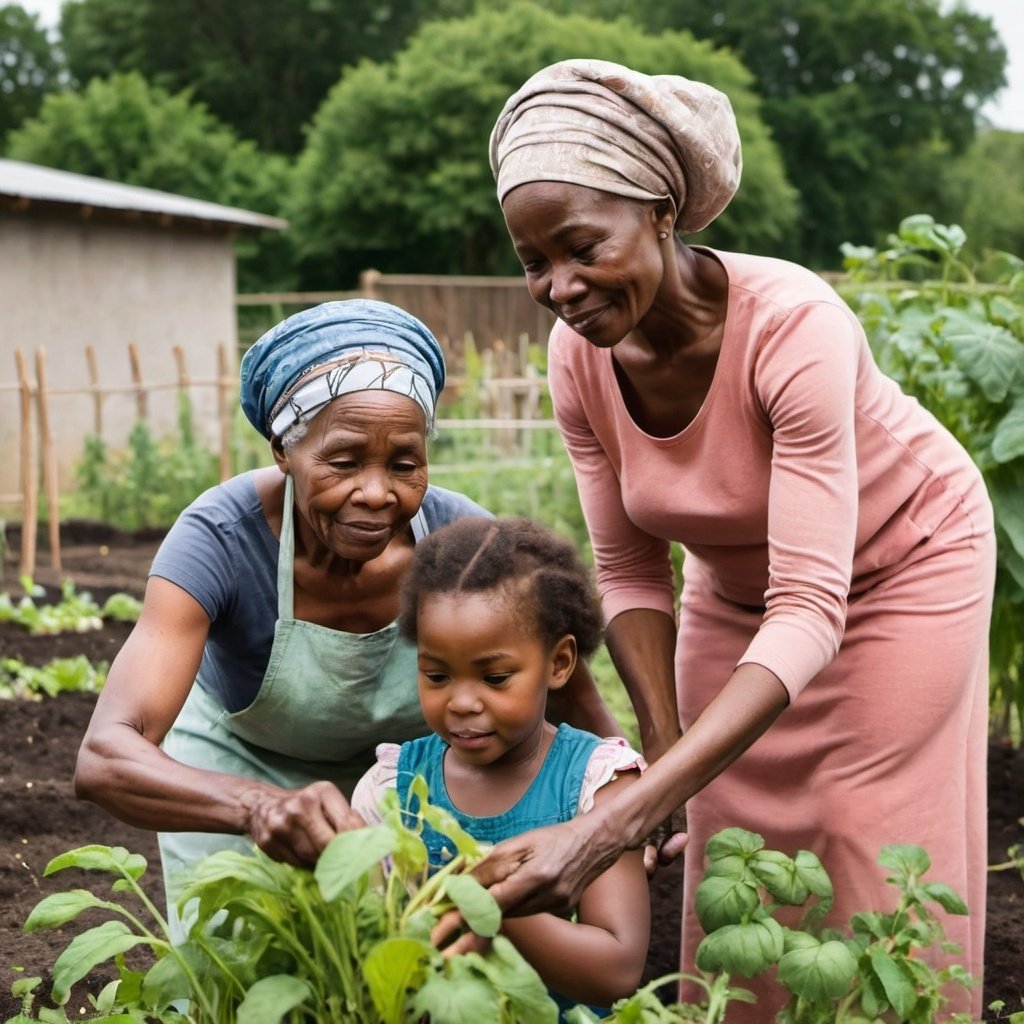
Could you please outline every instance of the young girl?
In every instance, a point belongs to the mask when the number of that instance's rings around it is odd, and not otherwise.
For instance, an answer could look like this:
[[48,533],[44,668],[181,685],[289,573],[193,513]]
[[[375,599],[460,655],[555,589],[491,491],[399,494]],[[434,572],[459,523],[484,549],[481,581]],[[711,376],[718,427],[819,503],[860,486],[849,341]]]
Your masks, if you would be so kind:
[[[419,540],[403,591],[399,630],[418,645],[420,705],[433,734],[400,745],[382,744],[376,750],[378,762],[357,785],[351,805],[369,822],[380,821],[378,804],[385,789],[395,788],[404,807],[411,781],[418,773],[426,777],[431,802],[449,810],[473,837],[489,843],[582,814],[609,793],[636,780],[645,762],[621,738],[603,739],[562,724],[556,728],[544,718],[548,693],[565,685],[578,659],[590,657],[601,640],[601,610],[588,573],[570,543],[530,520],[464,518]],[[563,1008],[579,1001],[604,1007],[637,989],[649,944],[649,896],[641,851],[628,851],[583,891],[574,922],[548,913],[504,920],[501,930],[537,970]],[[429,830],[424,836],[433,865],[441,866],[453,853],[445,837]]]

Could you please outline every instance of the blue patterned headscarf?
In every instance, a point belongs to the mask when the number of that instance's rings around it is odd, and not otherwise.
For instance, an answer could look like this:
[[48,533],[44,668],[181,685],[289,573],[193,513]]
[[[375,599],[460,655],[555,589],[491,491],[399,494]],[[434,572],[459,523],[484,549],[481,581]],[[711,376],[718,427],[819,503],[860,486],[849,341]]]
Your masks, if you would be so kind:
[[395,305],[367,299],[325,302],[289,317],[267,332],[246,352],[241,365],[240,398],[243,411],[255,428],[266,437],[279,436],[298,419],[309,419],[334,398],[353,391],[383,389],[405,394],[423,407],[429,428],[432,424],[437,399],[445,384],[445,364],[441,347],[424,323]]

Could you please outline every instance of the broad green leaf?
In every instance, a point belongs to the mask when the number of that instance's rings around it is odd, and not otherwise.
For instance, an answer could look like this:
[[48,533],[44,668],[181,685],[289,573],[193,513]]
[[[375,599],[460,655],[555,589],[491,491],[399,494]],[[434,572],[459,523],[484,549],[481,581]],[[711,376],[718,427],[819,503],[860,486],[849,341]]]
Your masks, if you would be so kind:
[[59,927],[78,916],[84,909],[101,908],[115,909],[115,905],[101,899],[87,889],[74,889],[68,891],[56,893],[45,898],[35,906],[24,923],[23,930],[27,932],[43,929]]
[[1018,399],[1011,409],[998,423],[991,445],[993,457],[1000,463],[1006,463],[1024,455],[1024,400]]
[[826,908],[831,908],[834,896],[834,891],[829,875],[819,859],[813,852],[806,850],[799,850],[793,858],[797,876],[802,883],[807,886],[811,893],[819,898]]
[[537,972],[506,937],[498,935],[494,938],[490,951],[484,956],[474,953],[466,955],[474,967],[491,982],[493,986],[509,1000],[512,1020],[518,1021],[529,1021],[541,1024],[554,1024],[558,1017],[558,1008]]
[[729,877],[736,879],[752,880],[748,867],[748,858],[737,854],[729,854],[710,860],[704,876],[714,876]]
[[903,877],[921,876],[931,867],[930,857],[924,849],[914,844],[890,844],[883,847],[878,856],[878,861],[882,866],[899,872]]
[[1024,556],[1024,509],[1020,500],[1020,488],[1017,480],[1004,481],[999,478],[989,482],[990,494],[996,514],[997,523],[1005,532],[1017,554]]
[[874,946],[869,949],[868,954],[873,972],[883,987],[886,998],[896,1012],[906,1018],[913,1008],[917,995],[914,985],[901,965],[878,946]]
[[75,937],[54,963],[52,997],[55,1003],[62,1005],[66,1002],[72,987],[97,965],[146,941],[143,937],[133,934],[122,921],[108,921]]
[[478,840],[465,830],[455,817],[446,809],[430,805],[421,805],[421,812],[424,819],[432,828],[448,837],[455,845],[457,854],[465,856],[472,862],[479,860],[483,854],[483,850]]
[[695,908],[699,921],[705,932],[710,933],[726,925],[737,924],[749,916],[760,903],[757,888],[743,880],[730,877],[708,876],[701,881],[695,893]]
[[306,982],[292,975],[279,974],[260,979],[251,986],[237,1009],[236,1024],[280,1024],[281,1020],[294,1009],[301,1005],[310,995],[310,989]]
[[750,860],[750,868],[757,879],[772,896],[781,903],[789,905],[799,905],[806,901],[810,894],[810,890],[799,874],[795,861],[781,852],[772,850],[761,850]]
[[940,882],[931,882],[923,885],[922,889],[932,901],[936,902],[948,913],[956,915],[968,915],[968,908],[963,899],[949,886]]
[[[193,996],[191,986],[178,958],[173,955],[166,955],[157,961],[146,973],[142,980],[140,994],[143,1004],[150,1007],[166,1006],[178,999],[187,999]],[[180,957],[183,953],[183,947],[179,947],[177,952]]]
[[[450,1024],[502,1024],[501,995],[486,981],[451,963],[452,976],[432,974],[414,996],[411,1020],[417,1020],[424,1015],[428,1015],[430,1020]],[[524,1018],[516,1024],[534,1024],[534,1021]],[[549,1018],[545,1018],[544,1024],[548,1024]]]
[[1014,386],[1024,380],[1024,345],[1006,328],[989,322],[981,315],[953,309],[948,316],[942,333],[952,346],[960,367],[981,389],[987,399],[992,402],[1002,402]]
[[289,892],[298,869],[274,861],[253,845],[251,853],[244,853],[238,850],[220,850],[201,858],[191,866],[184,880],[179,905],[221,884],[218,894],[221,900],[225,901],[237,893],[245,894],[249,889],[281,896]]
[[699,946],[696,955],[697,966],[706,971],[716,971],[721,970],[746,977],[753,977],[778,962],[783,953],[784,943],[782,928],[774,919],[767,917],[759,921],[725,926],[706,936]]
[[430,943],[402,936],[396,936],[379,943],[370,950],[363,961],[362,972],[375,1006],[384,1024],[401,1024],[405,1019],[405,1005],[409,991],[415,989],[425,974],[425,967],[437,953]]
[[727,856],[738,855],[746,859],[764,847],[764,840],[760,835],[737,827],[731,827],[720,831],[712,836],[708,841],[705,847],[705,854],[709,861],[715,861]]
[[111,847],[100,845],[88,845],[65,853],[51,860],[43,871],[46,876],[68,868],[74,868],[93,871],[104,871],[137,879],[144,874],[148,865],[144,856],[131,853],[123,847]]
[[351,885],[374,868],[393,851],[395,844],[391,830],[382,824],[340,833],[333,838],[321,854],[314,871],[317,883],[324,898],[329,901],[336,899]]
[[34,991],[42,983],[42,978],[37,976],[19,978],[11,984],[11,994],[16,998],[20,999]]
[[466,923],[475,933],[484,937],[491,938],[497,934],[501,923],[501,911],[495,899],[471,874],[457,874],[449,877],[445,883],[445,892],[459,910]]
[[821,1001],[838,999],[847,993],[857,972],[857,961],[845,944],[834,939],[811,947],[791,950],[783,955],[778,966],[778,980],[792,992],[806,1000]]

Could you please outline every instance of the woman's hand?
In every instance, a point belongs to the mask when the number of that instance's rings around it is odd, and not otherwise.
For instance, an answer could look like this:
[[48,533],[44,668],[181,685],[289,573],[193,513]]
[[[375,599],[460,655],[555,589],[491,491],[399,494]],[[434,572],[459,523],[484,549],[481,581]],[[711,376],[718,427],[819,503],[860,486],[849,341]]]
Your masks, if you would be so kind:
[[577,905],[586,886],[617,860],[626,847],[602,815],[595,811],[567,822],[526,832],[498,844],[474,870],[476,878],[491,891],[505,915],[525,915],[546,911],[564,911]]
[[685,808],[678,808],[645,840],[644,855],[644,863],[648,876],[653,876],[659,866],[667,866],[683,853],[688,840]]
[[312,866],[328,843],[340,832],[364,826],[365,822],[351,807],[338,788],[330,782],[319,781],[296,791],[259,786],[243,798],[250,808],[248,834],[262,850],[275,859],[296,866]]

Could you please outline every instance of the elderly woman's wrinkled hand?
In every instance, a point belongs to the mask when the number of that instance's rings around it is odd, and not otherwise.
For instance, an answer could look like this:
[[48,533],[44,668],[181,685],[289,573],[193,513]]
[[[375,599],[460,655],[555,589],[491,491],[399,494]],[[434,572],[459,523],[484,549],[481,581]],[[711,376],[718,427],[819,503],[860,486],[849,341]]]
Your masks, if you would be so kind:
[[577,906],[584,889],[619,857],[625,847],[594,813],[559,824],[529,831],[499,843],[474,870],[474,874],[496,899],[504,914],[522,916],[545,911],[561,912]]
[[339,789],[330,782],[319,781],[297,790],[285,790],[274,787],[261,787],[255,792],[250,809],[248,834],[263,851],[275,859],[297,866],[312,866],[326,845],[340,832],[363,826],[365,822],[351,807]]

